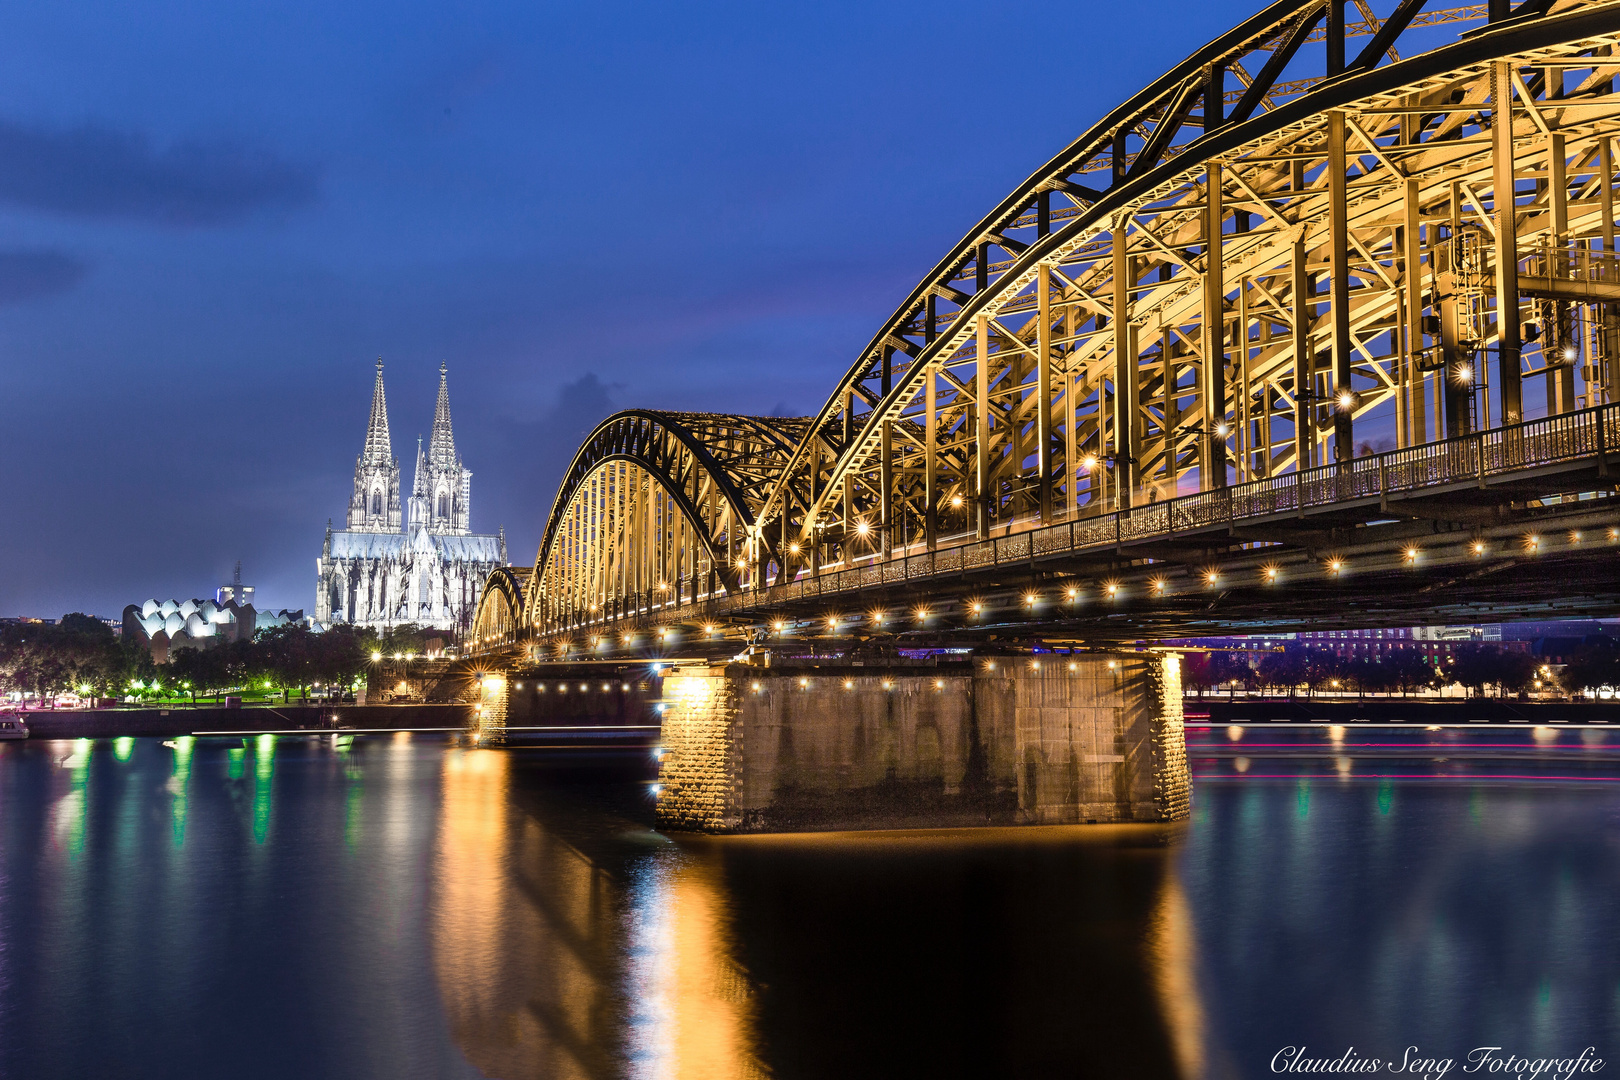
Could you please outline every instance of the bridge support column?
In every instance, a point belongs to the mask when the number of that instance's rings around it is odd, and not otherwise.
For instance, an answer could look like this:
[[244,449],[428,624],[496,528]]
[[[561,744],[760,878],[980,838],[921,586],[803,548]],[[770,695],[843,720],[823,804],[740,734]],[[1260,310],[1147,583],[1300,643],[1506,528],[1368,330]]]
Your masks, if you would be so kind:
[[504,674],[492,673],[484,675],[479,684],[479,696],[474,708],[472,735],[480,746],[503,745],[506,741],[506,732],[511,690],[510,682]]
[[1130,653],[1068,657],[998,658],[968,669],[844,668],[757,669],[739,666],[678,669],[665,678],[661,769],[656,811],[661,828],[686,831],[750,832],[1179,820],[1190,811],[1190,791],[1182,723],[1179,659],[1172,655]]

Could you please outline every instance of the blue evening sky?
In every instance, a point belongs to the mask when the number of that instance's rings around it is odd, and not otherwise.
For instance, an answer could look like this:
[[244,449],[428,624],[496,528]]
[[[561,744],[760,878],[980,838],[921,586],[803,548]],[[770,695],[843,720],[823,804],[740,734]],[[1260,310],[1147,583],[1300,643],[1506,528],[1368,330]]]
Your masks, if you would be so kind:
[[341,526],[379,354],[385,362],[394,445],[409,486],[416,436],[429,428],[440,360],[448,362],[458,447],[472,472],[474,529],[506,528],[514,562],[530,564],[558,481],[584,432],[624,406],[793,415],[813,412],[881,320],[955,239],[1030,172],[1126,96],[1255,8],[1225,4],[1003,3],[715,4],[66,2],[0,8],[0,615],[119,614],[127,602],[208,595],[240,558],[264,605],[313,608],[316,558],[327,518]]

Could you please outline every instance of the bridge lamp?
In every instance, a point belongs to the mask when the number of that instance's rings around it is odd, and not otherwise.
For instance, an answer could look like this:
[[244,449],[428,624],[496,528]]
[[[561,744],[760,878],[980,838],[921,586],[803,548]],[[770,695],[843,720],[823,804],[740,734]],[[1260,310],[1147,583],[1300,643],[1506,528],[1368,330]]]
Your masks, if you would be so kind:
[[875,610],[869,615],[874,625],[881,626],[885,620],[886,616],[885,612],[881,610]]
[[1218,438],[1224,439],[1228,437],[1230,433],[1230,426],[1224,422],[1216,424],[1215,433]]
[[1263,572],[1267,583],[1275,583],[1279,572],[1279,568],[1275,566],[1265,566]]
[[1569,542],[1572,544],[1580,544],[1583,535],[1578,531],[1571,531],[1569,535]]
[[1608,531],[1609,539],[1614,540],[1620,537],[1620,529],[1610,528]]
[[1081,466],[1082,470],[1088,473],[1093,472],[1098,466],[1099,462],[1095,455],[1088,455],[1082,459]]
[[1419,549],[1415,546],[1409,546],[1403,551],[1404,559],[1409,563],[1415,563],[1419,556]]
[[827,619],[827,625],[830,630],[836,631],[838,627],[838,620],[837,616],[829,616]]
[[777,633],[781,633],[785,628],[785,624],[782,620],[778,620],[773,623],[773,628]]
[[808,688],[809,684],[809,680],[806,678],[801,678],[799,681],[801,688]]
[[1114,660],[1108,660],[1108,667],[1110,670],[1114,670],[1118,668],[1118,662]]
[[925,623],[930,616],[930,611],[926,608],[918,608],[915,613],[915,617],[919,623]]
[[1352,410],[1356,403],[1358,397],[1351,391],[1347,389],[1340,391],[1336,398],[1336,402],[1338,409],[1342,412],[1348,412]]
[[1117,596],[1119,589],[1119,584],[1112,582],[1110,582],[1105,585],[1105,591],[1110,598],[1113,598]]
[[1539,536],[1531,534],[1524,538],[1524,545],[1527,550],[1534,551],[1538,550],[1539,546]]
[[1342,569],[1344,563],[1339,559],[1331,559],[1328,564],[1329,571],[1334,575],[1338,575]]
[[800,553],[800,545],[796,542],[789,544],[789,550],[790,554],[797,555]]
[[1039,671],[1041,666],[1039,660],[1033,660],[1031,663],[1031,669]]
[[1032,592],[1030,593],[1026,593],[1023,599],[1026,606],[1033,607],[1039,602],[1039,595]]
[[712,637],[716,632],[716,628],[711,624],[706,624],[703,629],[706,636]]
[[1078,598],[1078,589],[1070,587],[1066,591],[1066,597],[1072,601]]
[[868,536],[871,530],[870,524],[866,520],[861,520],[857,522],[856,530],[858,535],[862,537]]
[[1577,356],[1577,350],[1572,346],[1564,348],[1563,353],[1563,358],[1566,360],[1573,361]]
[[393,657],[396,661],[404,659],[403,653],[399,652],[396,652]]
[[657,585],[657,589],[660,591],[667,591],[669,586],[668,586],[667,582],[660,581]]
[[844,682],[844,690],[854,690],[854,684],[853,680],[846,679]]
[[371,654],[371,660],[374,662],[379,662],[382,658],[382,654],[378,651],[373,651]]
[[944,681],[937,679],[935,683],[936,690],[943,690],[944,686]]
[[1486,545],[1481,541],[1475,541],[1472,545],[1472,550],[1474,554],[1481,555],[1486,551]]
[[1160,578],[1152,581],[1152,587],[1155,594],[1162,594],[1168,584],[1164,579]]
[[958,494],[952,497],[951,502],[951,506],[954,508],[960,508],[963,503],[962,495]]
[[1212,587],[1219,582],[1219,572],[1213,568],[1206,571],[1204,575],[1204,579],[1207,585]]
[[1460,363],[1455,366],[1453,377],[1455,382],[1461,385],[1467,385],[1472,383],[1474,376],[1473,368],[1470,364],[1464,363]]
[[973,602],[970,607],[972,614],[977,615],[981,614],[983,610],[983,604],[979,602]]
[[893,686],[892,682],[888,680],[885,680],[882,685],[884,690],[887,691],[892,690]]

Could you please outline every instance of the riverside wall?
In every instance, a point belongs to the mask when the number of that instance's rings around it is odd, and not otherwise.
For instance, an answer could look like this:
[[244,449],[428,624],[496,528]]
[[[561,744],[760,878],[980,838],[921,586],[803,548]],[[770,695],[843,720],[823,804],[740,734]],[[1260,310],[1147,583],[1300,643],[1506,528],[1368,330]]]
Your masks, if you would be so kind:
[[1178,820],[1188,815],[1191,793],[1182,723],[1179,659],[1166,653],[1120,653],[1005,660],[936,671],[860,668],[762,669],[738,665],[676,668],[666,675],[657,814],[660,826],[677,831],[730,832]]

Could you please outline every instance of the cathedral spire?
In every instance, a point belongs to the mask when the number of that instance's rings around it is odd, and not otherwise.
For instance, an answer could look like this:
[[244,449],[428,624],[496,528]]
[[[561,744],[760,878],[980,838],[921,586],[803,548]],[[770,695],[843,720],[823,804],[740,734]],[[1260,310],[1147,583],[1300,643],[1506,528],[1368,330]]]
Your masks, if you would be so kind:
[[391,445],[383,377],[383,363],[380,356],[376,363],[376,376],[370,416],[362,458],[362,465],[386,465],[392,461]]
[[423,440],[421,435],[418,435],[418,450],[416,458],[415,473],[413,492],[414,496],[423,497],[428,496],[428,482],[426,461],[423,449]]
[[384,364],[379,356],[376,365],[376,376],[371,410],[364,447],[356,462],[353,493],[346,521],[348,530],[379,531],[398,531],[402,520],[399,485],[399,464],[392,454],[382,370]]
[[440,468],[450,468],[457,464],[448,396],[446,363],[440,362],[440,381],[429,447],[429,455],[434,465]]

